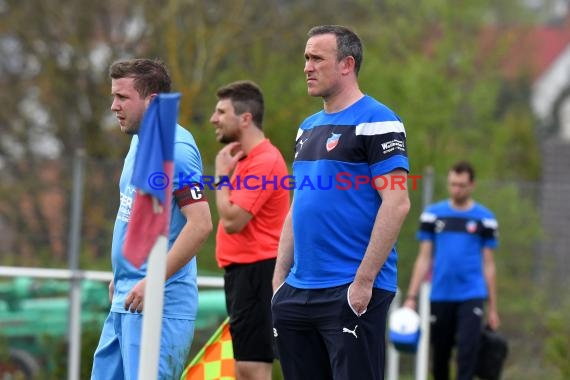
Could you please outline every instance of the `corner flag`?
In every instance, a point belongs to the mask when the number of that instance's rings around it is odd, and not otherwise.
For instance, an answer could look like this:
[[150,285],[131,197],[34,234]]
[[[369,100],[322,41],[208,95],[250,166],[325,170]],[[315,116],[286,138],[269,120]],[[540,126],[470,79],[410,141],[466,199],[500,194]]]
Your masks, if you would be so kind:
[[157,95],[151,102],[144,115],[138,135],[139,141],[137,149],[131,182],[137,189],[131,216],[127,229],[123,250],[126,259],[138,268],[145,262],[159,235],[168,236],[172,193],[172,178],[174,163],[174,142],[180,94],[174,93]]
[[224,321],[201,349],[185,370],[182,375],[180,380],[236,380],[235,369],[235,362],[233,356],[232,342],[229,327],[229,320],[227,317]]

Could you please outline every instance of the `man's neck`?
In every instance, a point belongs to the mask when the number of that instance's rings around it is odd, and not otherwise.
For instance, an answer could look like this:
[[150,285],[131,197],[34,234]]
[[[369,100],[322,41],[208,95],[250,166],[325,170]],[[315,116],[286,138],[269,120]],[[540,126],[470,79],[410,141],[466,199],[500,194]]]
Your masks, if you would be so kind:
[[265,140],[264,132],[256,127],[252,127],[256,130],[252,130],[250,134],[241,136],[240,144],[242,149],[245,155],[248,155],[254,148]]
[[324,104],[324,111],[327,113],[336,113],[341,111],[347,108],[361,99],[364,95],[357,86],[353,86],[349,88],[341,91],[326,98],[323,98]]
[[450,201],[451,207],[457,210],[465,211],[471,209],[473,206],[474,202],[472,198],[470,198],[463,202],[458,202],[452,199],[450,199]]

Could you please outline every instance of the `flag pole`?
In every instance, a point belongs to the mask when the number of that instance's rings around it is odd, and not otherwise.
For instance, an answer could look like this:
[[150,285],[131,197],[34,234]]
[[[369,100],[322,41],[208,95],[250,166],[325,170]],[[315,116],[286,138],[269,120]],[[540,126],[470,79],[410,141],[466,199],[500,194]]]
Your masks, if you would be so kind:
[[166,272],[166,259],[168,244],[167,237],[160,235],[157,240],[151,251],[148,259],[144,301],[143,321],[140,351],[140,358],[138,370],[138,380],[156,380],[158,376],[158,368],[162,319],[164,292],[164,287]]
[[153,174],[160,172],[172,179],[174,160],[174,146],[180,93],[169,93],[156,96],[145,112],[139,134],[139,143],[134,165],[131,182],[138,190],[133,207],[124,244],[124,256],[137,268],[147,261],[140,347],[137,380],[156,380],[158,376],[165,283],[169,232],[172,194],[172,181],[167,182],[166,187],[158,187],[150,180]]

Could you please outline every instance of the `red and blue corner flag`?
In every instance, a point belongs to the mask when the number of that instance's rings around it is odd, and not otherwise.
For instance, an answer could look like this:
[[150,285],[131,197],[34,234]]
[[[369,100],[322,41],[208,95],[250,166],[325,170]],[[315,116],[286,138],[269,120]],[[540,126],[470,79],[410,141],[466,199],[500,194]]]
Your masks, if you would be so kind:
[[157,96],[152,100],[144,115],[138,135],[139,140],[136,154],[131,183],[137,190],[128,226],[123,249],[123,253],[126,259],[138,268],[145,262],[159,235],[168,236],[172,193],[172,179],[174,163],[174,142],[180,97],[180,93],[165,93]]

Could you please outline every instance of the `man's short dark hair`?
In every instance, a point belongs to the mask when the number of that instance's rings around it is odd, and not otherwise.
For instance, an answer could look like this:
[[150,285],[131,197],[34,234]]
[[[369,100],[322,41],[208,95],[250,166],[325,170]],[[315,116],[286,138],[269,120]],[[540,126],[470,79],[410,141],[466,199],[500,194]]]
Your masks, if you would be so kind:
[[358,75],[363,59],[363,48],[361,40],[356,33],[346,27],[338,25],[322,25],[320,26],[316,26],[310,29],[308,33],[308,38],[318,35],[327,34],[331,34],[335,35],[337,43],[337,60],[339,61],[349,56],[353,57],[355,61],[355,74]]
[[472,165],[467,161],[463,160],[456,163],[449,170],[458,174],[464,173],[468,173],[470,182],[473,182],[475,179],[475,171]]
[[115,61],[109,68],[109,75],[111,79],[134,78],[134,88],[139,94],[141,98],[145,98],[151,94],[156,93],[167,93],[171,91],[171,79],[165,64],[160,59],[153,59],[138,58],[132,59]]
[[216,94],[219,100],[230,99],[234,108],[236,114],[240,115],[247,112],[251,113],[253,122],[259,129],[262,129],[264,110],[264,101],[262,93],[258,85],[251,81],[244,80],[240,81],[236,81],[219,88]]

